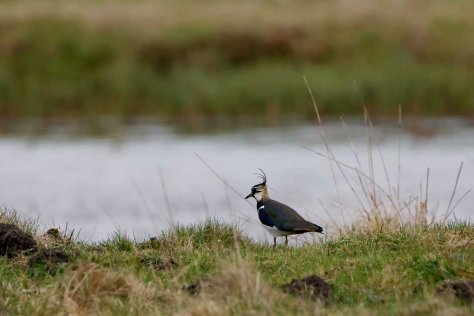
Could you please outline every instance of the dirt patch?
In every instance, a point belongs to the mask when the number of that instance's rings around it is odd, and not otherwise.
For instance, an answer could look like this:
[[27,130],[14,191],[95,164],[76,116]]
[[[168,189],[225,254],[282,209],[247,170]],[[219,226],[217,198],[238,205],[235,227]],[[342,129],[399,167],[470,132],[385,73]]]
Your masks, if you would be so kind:
[[166,270],[170,270],[176,267],[177,263],[172,259],[165,259],[149,258],[145,258],[140,260],[140,262],[146,265],[155,270],[163,271]]
[[463,301],[469,303],[474,304],[474,280],[468,280],[464,281],[449,281],[444,283],[438,288],[437,293],[451,293],[458,298]]
[[148,249],[152,248],[155,249],[160,247],[160,242],[158,238],[156,237],[152,237],[147,241],[141,242],[136,245],[141,249]]
[[212,280],[208,278],[201,278],[203,279],[199,279],[194,283],[184,288],[185,291],[192,295],[197,295],[205,288],[210,288],[215,287],[215,282]]
[[60,264],[70,262],[71,259],[69,254],[65,252],[62,248],[53,248],[49,249],[44,249],[40,251],[32,257],[30,258],[29,263],[30,267],[35,266],[41,264],[47,265],[50,267],[55,267]]
[[47,236],[49,236],[59,239],[61,236],[59,229],[55,228],[51,228],[47,230],[45,234]]
[[303,297],[315,300],[319,300],[326,304],[328,301],[331,289],[330,285],[321,278],[315,275],[312,275],[305,278],[297,280],[298,279],[293,279],[290,283],[283,286],[283,290],[287,293],[294,295]]
[[30,250],[34,250],[37,246],[36,242],[31,235],[24,232],[15,225],[11,224],[0,223],[0,255],[9,257],[10,258],[22,251]]

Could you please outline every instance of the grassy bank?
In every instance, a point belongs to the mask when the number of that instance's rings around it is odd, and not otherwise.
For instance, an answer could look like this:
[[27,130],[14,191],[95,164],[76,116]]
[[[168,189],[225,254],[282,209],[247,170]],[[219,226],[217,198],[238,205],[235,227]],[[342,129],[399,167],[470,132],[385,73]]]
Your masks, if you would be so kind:
[[[366,230],[344,234],[327,241],[295,248],[282,246],[276,248],[249,240],[238,228],[213,221],[204,224],[187,227],[180,227],[142,243],[135,242],[122,234],[112,234],[109,239],[94,245],[81,243],[62,235],[56,237],[43,235],[33,223],[19,225],[35,235],[40,249],[60,247],[69,255],[69,262],[59,264],[48,261],[31,261],[32,254],[23,254],[13,258],[0,257],[0,311],[9,315],[89,314],[93,312],[105,314],[160,314],[205,315],[251,314],[280,315],[298,314],[302,315],[325,314],[338,315],[399,314],[403,315],[426,314],[458,315],[473,313],[473,306],[462,302],[449,293],[437,293],[442,283],[449,280],[474,279],[474,229],[472,225],[462,224],[403,227],[387,230]],[[313,274],[319,275],[331,285],[332,290],[326,303],[285,293],[281,287],[295,278],[301,278]],[[10,215],[3,213],[0,222],[19,222]]]
[[162,1],[158,3],[146,0],[137,2],[121,1],[40,1],[3,1],[0,5],[0,117],[5,118],[40,117],[85,118],[112,115],[124,120],[137,115],[155,115],[170,119],[185,119],[192,123],[200,116],[242,116],[252,114],[268,117],[267,122],[278,122],[289,112],[305,117],[313,116],[306,89],[301,77],[306,74],[324,114],[359,113],[363,103],[375,114],[397,115],[399,103],[404,106],[404,113],[441,115],[448,114],[471,115],[474,108],[474,44],[468,35],[474,31],[474,4],[467,0],[456,1],[420,0],[401,3],[393,0],[267,2],[243,1],[202,1],[199,5],[186,1]]

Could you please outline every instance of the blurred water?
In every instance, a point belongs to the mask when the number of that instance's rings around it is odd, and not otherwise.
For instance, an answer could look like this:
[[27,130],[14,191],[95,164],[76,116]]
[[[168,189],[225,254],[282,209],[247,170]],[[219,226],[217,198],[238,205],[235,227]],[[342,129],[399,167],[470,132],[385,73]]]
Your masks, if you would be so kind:
[[[334,231],[330,217],[322,210],[322,204],[326,207],[332,219],[340,224],[350,222],[357,214],[352,210],[358,206],[357,200],[342,176],[337,175],[335,185],[328,161],[301,147],[305,146],[326,153],[318,129],[312,126],[272,129],[254,129],[210,135],[191,136],[175,134],[166,128],[153,126],[139,126],[129,129],[122,141],[99,138],[70,139],[59,133],[35,139],[22,136],[5,136],[0,139],[0,205],[18,210],[24,217],[38,217],[43,228],[59,226],[81,231],[80,238],[84,240],[100,240],[119,228],[139,239],[154,235],[174,224],[187,224],[201,221],[208,217],[217,217],[227,221],[238,221],[244,230],[257,239],[269,239],[267,233],[259,226],[253,199],[250,204],[242,198],[258,180],[254,174],[259,166],[267,173],[271,197],[291,205],[310,220]],[[415,137],[391,127],[377,127],[374,133],[374,144],[379,143],[392,186],[397,187],[398,171],[398,143],[401,138],[401,171],[400,184],[402,199],[418,194],[421,184],[425,185],[426,171],[430,167],[429,204],[432,208],[438,203],[439,214],[444,214],[452,191],[460,162],[465,161],[455,200],[474,185],[474,128],[452,125],[430,138]],[[358,124],[349,125],[347,134],[341,124],[326,124],[325,132],[329,145],[338,159],[354,166],[356,161],[347,135],[351,137],[364,169],[368,167],[366,129]],[[459,219],[468,219],[473,215],[474,195],[469,195],[456,209],[455,215]],[[376,146],[373,151],[376,179],[384,188],[388,186]],[[196,152],[238,192],[240,196],[224,185],[197,157]],[[358,179],[353,172],[347,170],[348,178],[357,186]]]

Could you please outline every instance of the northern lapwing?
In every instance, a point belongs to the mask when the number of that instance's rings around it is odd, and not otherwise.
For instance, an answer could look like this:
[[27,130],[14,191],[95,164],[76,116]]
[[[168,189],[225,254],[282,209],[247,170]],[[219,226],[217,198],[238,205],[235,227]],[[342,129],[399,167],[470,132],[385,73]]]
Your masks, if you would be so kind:
[[287,235],[300,234],[311,232],[323,233],[323,228],[306,220],[290,207],[277,201],[270,199],[268,193],[266,182],[267,181],[266,176],[263,170],[259,169],[263,174],[257,174],[264,182],[254,185],[251,189],[251,193],[244,198],[246,199],[253,197],[257,202],[258,215],[263,227],[273,236],[273,245],[276,246],[276,237],[280,237],[285,236],[285,244],[288,244]]

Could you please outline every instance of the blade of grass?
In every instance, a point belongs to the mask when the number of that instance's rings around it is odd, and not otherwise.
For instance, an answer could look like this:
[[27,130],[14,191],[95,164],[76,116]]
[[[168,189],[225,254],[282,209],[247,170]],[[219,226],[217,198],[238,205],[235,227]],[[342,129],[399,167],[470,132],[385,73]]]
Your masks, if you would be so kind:
[[455,195],[462,170],[464,162],[461,162],[460,167],[459,167],[455,183],[446,211],[445,217],[444,217],[443,221],[446,221],[449,216],[450,209]]

